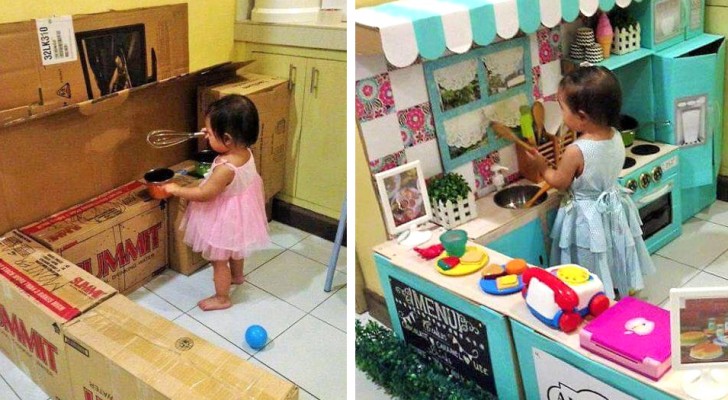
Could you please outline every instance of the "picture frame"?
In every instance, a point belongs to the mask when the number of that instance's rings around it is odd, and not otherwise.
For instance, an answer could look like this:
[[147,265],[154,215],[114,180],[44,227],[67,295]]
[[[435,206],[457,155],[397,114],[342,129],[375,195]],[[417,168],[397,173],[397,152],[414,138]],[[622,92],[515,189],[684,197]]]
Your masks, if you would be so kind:
[[724,288],[710,287],[712,288],[675,288],[670,290],[671,355],[672,359],[672,367],[676,369],[695,369],[728,368],[728,339],[725,328],[728,324],[728,287]]
[[380,205],[383,211],[386,227],[390,235],[395,235],[409,230],[413,230],[419,225],[430,221],[433,217],[424,177],[420,162],[417,160],[379,173],[374,175],[379,195]]
[[520,133],[520,113],[518,105],[530,105],[533,101],[533,80],[529,37],[524,36],[472,50],[466,53],[425,62],[423,66],[444,172],[450,172],[466,163],[484,157],[513,143],[497,136],[490,126],[490,121],[496,120]]

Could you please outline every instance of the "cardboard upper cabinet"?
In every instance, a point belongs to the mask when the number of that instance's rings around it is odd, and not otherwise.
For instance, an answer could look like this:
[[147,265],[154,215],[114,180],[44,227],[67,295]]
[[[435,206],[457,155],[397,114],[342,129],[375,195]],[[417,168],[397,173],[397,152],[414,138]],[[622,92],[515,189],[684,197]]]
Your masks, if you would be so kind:
[[0,25],[0,45],[4,49],[0,58],[0,111],[0,122],[24,117],[103,96],[188,72],[188,42],[187,3],[165,6],[73,16],[68,20],[48,18]]

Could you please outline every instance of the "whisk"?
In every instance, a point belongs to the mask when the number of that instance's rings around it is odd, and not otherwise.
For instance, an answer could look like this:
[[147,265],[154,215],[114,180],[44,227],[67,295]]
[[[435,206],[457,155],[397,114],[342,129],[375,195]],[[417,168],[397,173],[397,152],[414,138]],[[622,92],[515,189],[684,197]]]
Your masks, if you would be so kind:
[[204,136],[206,132],[197,132],[193,133],[185,132],[180,132],[172,130],[155,130],[148,133],[147,138],[147,142],[152,146],[156,148],[167,148],[184,142],[190,139]]

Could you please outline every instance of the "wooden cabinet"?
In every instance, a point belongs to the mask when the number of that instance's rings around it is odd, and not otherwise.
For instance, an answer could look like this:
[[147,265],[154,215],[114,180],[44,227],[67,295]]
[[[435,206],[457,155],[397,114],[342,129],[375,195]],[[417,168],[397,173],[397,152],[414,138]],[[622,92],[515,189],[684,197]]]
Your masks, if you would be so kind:
[[318,213],[337,219],[346,190],[346,67],[345,52],[312,50],[268,45],[250,44],[244,56],[257,60],[248,68],[252,72],[282,77],[290,80],[291,99],[291,128],[286,157],[285,186],[279,197],[283,200]]

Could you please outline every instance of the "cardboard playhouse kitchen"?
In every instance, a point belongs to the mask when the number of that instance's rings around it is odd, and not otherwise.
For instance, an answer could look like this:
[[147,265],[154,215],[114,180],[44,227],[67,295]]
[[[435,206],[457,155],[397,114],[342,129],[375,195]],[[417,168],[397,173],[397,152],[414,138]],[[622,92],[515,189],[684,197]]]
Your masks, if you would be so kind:
[[0,234],[0,350],[54,399],[234,399],[239,398],[298,399],[297,387],[260,369],[128,300],[124,295],[140,287],[168,266],[189,275],[206,263],[182,243],[178,224],[187,204],[176,199],[154,200],[141,177],[152,168],[168,167],[175,172],[174,180],[183,185],[197,184],[196,163],[190,160],[199,145],[191,141],[164,149],[152,148],[145,135],[156,128],[195,133],[205,122],[198,120],[198,99],[219,97],[232,92],[248,95],[261,111],[260,139],[253,149],[268,201],[282,188],[289,96],[285,80],[236,72],[247,63],[228,63],[188,73],[187,4],[174,5],[0,24],[0,41],[6,48],[0,64],[0,110],[1,149]]
[[[519,162],[523,149],[495,134],[490,123],[496,121],[509,127],[553,162],[576,135],[563,128],[556,93],[562,74],[586,61],[613,70],[623,89],[623,114],[636,126],[623,137],[627,153],[618,183],[629,190],[639,210],[645,240],[650,254],[681,235],[683,222],[715,201],[723,129],[725,38],[703,32],[705,4],[700,0],[585,1],[510,0],[493,2],[426,2],[395,1],[356,10],[356,119],[372,177],[387,194],[379,199],[385,220],[392,219],[386,204],[391,187],[405,187],[406,171],[389,177],[380,173],[414,163],[426,180],[452,171],[463,176],[477,198],[477,213],[456,228],[467,232],[468,246],[484,246],[486,264],[506,265],[514,258],[524,259],[532,266],[549,267],[550,231],[561,196],[552,188],[544,202],[527,209],[511,209],[497,197],[515,187],[536,184],[541,179]],[[657,373],[640,373],[640,354],[611,353],[611,358],[588,350],[586,330],[565,333],[559,326],[557,317],[547,317],[519,294],[506,295],[500,286],[494,289],[480,273],[456,273],[467,264],[464,260],[450,271],[441,258],[429,260],[394,239],[373,247],[375,264],[395,335],[439,360],[452,373],[472,380],[499,398],[574,398],[579,391],[600,393],[604,398],[668,399],[685,397],[681,374],[662,365]],[[538,274],[530,273],[503,285],[516,294]],[[669,326],[667,338],[661,337],[661,363],[669,362]],[[420,248],[436,244],[445,229],[434,225],[432,238]],[[542,135],[536,120],[535,101],[544,111]],[[577,270],[551,270],[551,275],[566,276]],[[578,273],[587,282],[594,282],[595,276]],[[402,207],[402,198],[389,208]]]

